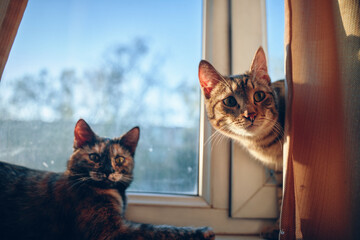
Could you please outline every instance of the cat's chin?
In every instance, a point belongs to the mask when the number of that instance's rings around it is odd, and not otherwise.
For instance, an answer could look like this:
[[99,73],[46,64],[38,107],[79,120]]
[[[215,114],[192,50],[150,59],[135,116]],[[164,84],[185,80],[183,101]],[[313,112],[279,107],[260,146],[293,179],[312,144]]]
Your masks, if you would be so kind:
[[99,185],[104,185],[102,186],[108,185],[110,186],[114,184],[115,182],[111,180],[104,174],[102,174],[94,172],[90,172],[90,177],[92,184]]
[[90,179],[93,180],[89,182],[90,185],[96,187],[104,189],[109,189],[116,188],[118,186],[118,182],[116,182],[112,181],[107,178],[102,179],[104,180],[98,180]]
[[122,178],[120,174],[111,174],[108,176],[104,175],[106,174],[92,173],[94,174],[90,174],[90,177],[91,181],[89,181],[89,184],[93,186],[105,189],[114,188],[119,188],[117,187],[126,188],[130,185],[131,182],[126,182],[121,180]]
[[235,128],[231,129],[232,134],[235,134],[235,136],[252,137],[256,136],[256,135],[258,131],[259,130],[257,126],[253,125],[249,125],[248,127],[244,128]]
[[113,182],[117,182],[121,180],[122,176],[122,175],[117,173],[113,173],[108,176],[108,180],[112,181]]

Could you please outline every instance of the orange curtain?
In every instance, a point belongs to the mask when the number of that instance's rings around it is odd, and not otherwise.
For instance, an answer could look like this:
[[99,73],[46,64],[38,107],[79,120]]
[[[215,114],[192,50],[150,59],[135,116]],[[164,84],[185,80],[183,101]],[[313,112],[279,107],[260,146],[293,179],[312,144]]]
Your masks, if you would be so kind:
[[0,80],[1,82],[1,77],[5,67],[10,51],[12,45],[14,40],[20,23],[27,4],[27,0],[1,0],[0,3]]
[[281,218],[281,230],[280,239],[360,239],[354,234],[359,230],[360,204],[360,72],[360,8],[358,0],[285,0],[286,35],[285,39],[286,49],[286,74],[288,89],[287,100],[286,149],[285,158],[286,162],[284,197]]

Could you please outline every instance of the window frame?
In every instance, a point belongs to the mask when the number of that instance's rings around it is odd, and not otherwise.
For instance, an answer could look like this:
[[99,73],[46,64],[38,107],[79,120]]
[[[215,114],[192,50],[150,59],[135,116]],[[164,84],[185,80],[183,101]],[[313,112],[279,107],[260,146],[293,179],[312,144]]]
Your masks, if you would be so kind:
[[[261,163],[249,154],[249,152],[237,143],[232,141],[231,146],[232,155],[231,164],[231,184],[230,215],[235,218],[263,219],[276,220],[279,215],[279,210],[277,193],[278,189],[274,176],[269,175],[269,170]],[[237,74],[249,70],[251,62],[258,47],[262,46],[267,53],[266,6],[266,1],[257,1],[245,0],[241,1],[231,0],[231,28],[232,32],[231,37],[231,74]],[[267,54],[267,61],[269,59]]]

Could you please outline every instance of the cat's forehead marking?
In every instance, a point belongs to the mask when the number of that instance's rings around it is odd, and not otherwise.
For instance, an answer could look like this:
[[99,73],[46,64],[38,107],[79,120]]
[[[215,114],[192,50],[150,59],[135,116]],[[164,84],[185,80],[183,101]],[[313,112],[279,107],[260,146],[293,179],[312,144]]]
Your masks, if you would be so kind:
[[95,143],[94,150],[99,153],[104,151],[107,145],[106,142],[100,142],[96,144]]
[[125,153],[124,149],[122,148],[120,144],[113,144],[111,147],[111,152],[113,156],[120,155],[124,155]]
[[231,89],[230,89],[233,93],[237,91],[237,83],[235,81],[231,80]]
[[229,78],[231,89],[230,89],[234,94],[242,96],[245,98],[246,98],[248,94],[248,90],[254,88],[254,85],[250,79],[248,75],[236,75],[234,76],[230,76]]

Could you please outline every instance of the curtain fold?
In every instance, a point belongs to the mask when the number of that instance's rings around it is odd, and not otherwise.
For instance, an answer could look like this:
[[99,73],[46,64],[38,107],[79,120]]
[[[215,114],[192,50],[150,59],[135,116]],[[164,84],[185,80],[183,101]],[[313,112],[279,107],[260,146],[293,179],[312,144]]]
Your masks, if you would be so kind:
[[282,210],[280,239],[356,239],[355,231],[359,226],[359,209],[360,131],[359,125],[360,113],[359,84],[360,78],[360,11],[358,0],[316,0],[285,0],[286,31],[285,36],[286,58],[286,75],[288,87],[288,94],[285,161],[286,170],[285,179],[284,198]]
[[1,0],[0,3],[0,82],[1,78],[3,72],[13,43],[20,23],[27,4],[27,0]]

